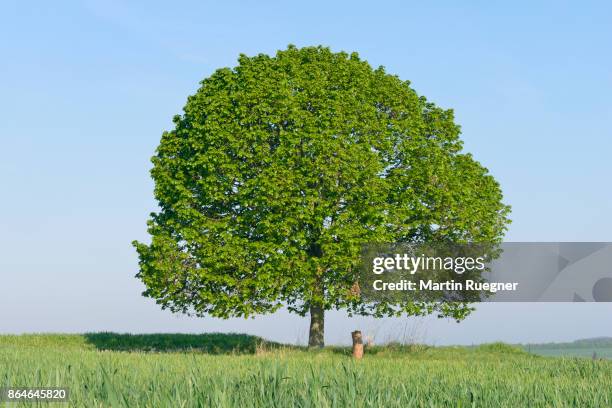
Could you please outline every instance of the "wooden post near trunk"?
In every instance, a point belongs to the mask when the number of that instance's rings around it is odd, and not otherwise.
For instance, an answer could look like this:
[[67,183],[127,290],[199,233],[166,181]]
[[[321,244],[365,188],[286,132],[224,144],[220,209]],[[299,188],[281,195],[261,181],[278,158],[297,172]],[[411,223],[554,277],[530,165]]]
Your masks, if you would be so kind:
[[363,357],[364,352],[364,348],[361,331],[354,331],[350,334],[352,334],[352,338],[353,346],[352,350],[353,356],[356,359],[362,359]]

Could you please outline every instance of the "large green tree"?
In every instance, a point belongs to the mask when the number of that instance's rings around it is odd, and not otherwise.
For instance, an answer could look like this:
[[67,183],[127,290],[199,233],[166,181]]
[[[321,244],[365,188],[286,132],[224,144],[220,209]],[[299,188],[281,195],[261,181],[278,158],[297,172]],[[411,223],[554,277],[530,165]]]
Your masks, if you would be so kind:
[[503,202],[499,185],[484,167],[463,151],[459,126],[454,123],[452,110],[443,110],[419,95],[404,81],[360,59],[356,53],[334,53],[324,47],[289,48],[274,55],[240,56],[236,67],[219,69],[202,82],[197,92],[188,98],[183,114],[174,118],[175,129],[164,132],[154,157],[152,173],[159,209],[148,222],[151,244],[135,242],[140,261],[139,277],[147,287],[144,295],[155,299],[164,308],[177,312],[226,318],[274,312],[282,306],[302,316],[310,314],[310,346],[323,346],[325,310],[344,308],[351,314],[382,316],[437,314],[461,319],[471,311],[470,305],[458,303],[403,301],[396,304],[363,301],[354,287],[361,246],[365,243],[392,242],[492,242],[500,240],[506,228],[508,208]]

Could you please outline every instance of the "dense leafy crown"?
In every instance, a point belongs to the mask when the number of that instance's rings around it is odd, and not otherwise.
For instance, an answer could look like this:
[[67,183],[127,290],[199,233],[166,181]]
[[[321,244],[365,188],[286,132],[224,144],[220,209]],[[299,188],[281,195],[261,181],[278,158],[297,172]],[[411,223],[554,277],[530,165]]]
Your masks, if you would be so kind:
[[460,318],[468,312],[465,305],[427,304],[364,304],[353,289],[361,244],[368,242],[421,242],[425,241],[488,242],[500,240],[506,227],[508,207],[503,204],[500,186],[472,156],[461,152],[460,129],[453,121],[453,111],[440,109],[410,88],[409,83],[385,72],[384,68],[373,69],[356,54],[334,53],[323,47],[298,48],[291,46],[275,55],[240,56],[238,67],[220,69],[203,81],[196,94],[189,97],[183,114],[174,118],[175,129],[164,133],[153,161],[152,175],[160,208],[149,221],[150,245],[135,242],[140,259],[139,277],[147,287],[145,294],[173,311],[223,317],[244,316],[273,311],[285,304],[293,311],[304,315],[314,302],[326,308],[347,308],[350,313],[381,315],[430,313],[434,311]]

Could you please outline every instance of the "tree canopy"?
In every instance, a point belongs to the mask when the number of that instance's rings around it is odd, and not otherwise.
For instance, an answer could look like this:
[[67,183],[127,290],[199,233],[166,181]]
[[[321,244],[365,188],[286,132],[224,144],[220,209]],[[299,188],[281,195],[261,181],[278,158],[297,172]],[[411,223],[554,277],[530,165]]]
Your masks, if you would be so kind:
[[436,302],[366,303],[352,289],[363,243],[402,242],[495,242],[501,239],[508,223],[509,207],[503,204],[499,183],[468,153],[463,153],[459,126],[454,123],[453,110],[443,110],[416,93],[407,82],[385,72],[383,67],[374,69],[355,53],[335,53],[324,47],[289,47],[274,55],[240,56],[236,68],[221,68],[202,81],[195,95],[189,96],[183,113],[174,117],[174,129],[164,132],[154,157],[152,173],[159,210],[151,215],[148,225],[151,244],[135,242],[140,261],[139,277],[147,287],[144,294],[171,311],[227,318],[273,312],[283,306],[300,315],[311,314],[311,345],[323,345],[323,311],[344,308],[350,313],[375,316],[437,314],[462,319],[471,309],[465,304]]

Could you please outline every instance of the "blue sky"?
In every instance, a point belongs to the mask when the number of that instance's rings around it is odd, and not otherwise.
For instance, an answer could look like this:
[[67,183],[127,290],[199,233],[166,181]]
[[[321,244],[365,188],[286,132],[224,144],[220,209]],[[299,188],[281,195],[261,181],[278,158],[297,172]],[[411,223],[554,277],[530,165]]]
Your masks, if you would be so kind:
[[[0,4],[0,136],[1,140],[0,179],[0,332],[113,330],[122,331],[247,331],[286,341],[304,340],[307,321],[284,314],[247,321],[180,318],[158,310],[154,302],[140,297],[141,285],[134,277],[138,262],[130,243],[133,239],[146,240],[146,218],[155,207],[149,175],[150,160],[161,134],[204,78],[220,67],[235,65],[238,54],[272,53],[292,42],[298,46],[324,44],[335,50],[356,51],[374,66],[384,65],[441,107],[454,108],[466,148],[497,177],[513,210],[508,241],[612,241],[612,162],[612,52],[612,6],[605,2],[514,2],[503,5],[477,1],[467,5],[456,2],[303,2],[290,6],[281,2],[133,2],[111,1],[22,2],[8,0]],[[612,304],[487,305],[462,324],[433,320],[421,323],[429,341],[439,343],[468,343],[494,340],[517,341],[561,340],[594,335],[612,335]],[[373,328],[394,337],[406,321],[348,320],[341,313],[331,315],[327,341],[342,341],[355,326]]]

